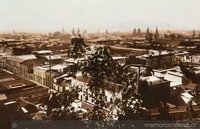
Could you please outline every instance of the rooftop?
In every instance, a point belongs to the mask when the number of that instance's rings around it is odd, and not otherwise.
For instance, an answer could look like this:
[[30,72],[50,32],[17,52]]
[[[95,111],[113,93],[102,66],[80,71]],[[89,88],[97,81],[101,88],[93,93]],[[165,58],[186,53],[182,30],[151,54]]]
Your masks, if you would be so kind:
[[41,51],[36,51],[36,53],[41,54],[49,54],[53,52],[50,50],[39,50]]
[[[105,84],[105,89],[109,91],[116,92],[114,93],[119,93],[121,91],[122,87],[121,85],[113,82],[106,81],[104,84]],[[90,80],[90,78],[88,77],[86,78],[82,77],[78,77],[75,79],[83,83],[88,84]]]
[[82,61],[86,59],[82,58],[78,58],[78,59],[71,58],[69,58],[65,60],[66,62],[77,63],[78,61]]
[[51,67],[52,70],[56,70],[63,69],[69,67],[69,65],[62,64],[58,64]]
[[6,98],[8,97],[4,94],[0,94],[0,101],[8,99]]
[[182,74],[178,72],[175,72],[169,71],[164,75],[164,79],[170,81],[170,87],[182,85],[182,80],[183,74]]
[[45,71],[49,70],[49,66],[45,65],[46,66],[38,66],[34,67],[35,71],[36,69]]
[[32,55],[27,55],[15,56],[21,59],[26,60],[37,59],[35,55],[31,54]]
[[20,63],[24,62],[26,60],[16,57],[8,57],[7,60],[10,60],[15,62]]
[[144,79],[148,82],[149,86],[155,85],[167,82],[167,81],[159,78],[155,76],[146,76],[148,77],[143,77],[143,79]]
[[50,56],[46,56],[46,57],[49,61],[51,59],[52,60],[61,59],[63,58],[59,55],[52,55]]

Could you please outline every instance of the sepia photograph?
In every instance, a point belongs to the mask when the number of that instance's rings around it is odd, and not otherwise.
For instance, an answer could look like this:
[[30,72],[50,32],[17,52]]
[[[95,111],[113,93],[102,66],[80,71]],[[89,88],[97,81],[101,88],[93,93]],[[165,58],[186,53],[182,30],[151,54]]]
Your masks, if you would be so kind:
[[200,0],[0,0],[0,129],[112,129],[196,129],[200,128],[200,14]]

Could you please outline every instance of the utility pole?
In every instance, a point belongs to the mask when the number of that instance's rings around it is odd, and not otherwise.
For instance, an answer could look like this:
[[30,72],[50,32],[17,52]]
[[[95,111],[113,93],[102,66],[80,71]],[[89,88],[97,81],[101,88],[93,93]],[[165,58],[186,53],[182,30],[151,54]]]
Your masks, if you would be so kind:
[[51,88],[52,90],[52,83],[51,70],[51,57],[52,53],[50,51],[49,60],[49,72],[50,80],[49,78],[50,82],[49,85],[50,83],[49,89],[50,87],[50,95],[52,92]]

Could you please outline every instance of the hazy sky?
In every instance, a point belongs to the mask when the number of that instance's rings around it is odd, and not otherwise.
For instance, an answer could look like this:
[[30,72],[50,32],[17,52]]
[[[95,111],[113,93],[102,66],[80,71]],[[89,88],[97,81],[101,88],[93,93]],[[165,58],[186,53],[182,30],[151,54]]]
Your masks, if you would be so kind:
[[[61,30],[63,25],[66,31],[71,31],[73,27],[77,29],[77,27],[90,31],[99,30],[112,29],[116,26],[131,20],[137,20],[145,23],[152,24],[168,23],[174,26],[189,29],[200,29],[200,0],[0,0],[0,31],[38,31],[45,32],[50,31]],[[135,27],[130,25],[131,29]]]

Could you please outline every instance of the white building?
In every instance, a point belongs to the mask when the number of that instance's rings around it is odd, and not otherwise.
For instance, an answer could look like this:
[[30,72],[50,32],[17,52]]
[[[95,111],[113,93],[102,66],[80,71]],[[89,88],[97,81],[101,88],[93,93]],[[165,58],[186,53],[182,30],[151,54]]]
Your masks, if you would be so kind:
[[[89,90],[88,81],[89,83],[89,78],[77,77],[79,78],[72,79],[72,81],[71,86],[73,87],[77,87],[81,89],[81,91],[79,93],[78,99],[80,99],[82,101],[87,101],[91,103],[92,103],[91,91]],[[106,95],[106,102],[112,102],[116,99],[122,99],[122,95],[121,90],[122,89],[121,85],[111,82],[106,82],[105,97]]]

